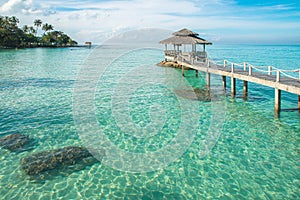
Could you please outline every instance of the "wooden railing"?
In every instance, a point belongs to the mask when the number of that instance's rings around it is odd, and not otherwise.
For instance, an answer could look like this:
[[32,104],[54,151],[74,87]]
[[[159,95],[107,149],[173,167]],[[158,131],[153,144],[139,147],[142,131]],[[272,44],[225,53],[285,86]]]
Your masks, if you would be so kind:
[[176,56],[180,55],[187,56],[194,59],[200,58],[198,59],[203,59],[207,57],[207,53],[205,52],[200,51],[194,52],[186,52],[171,50],[165,50],[164,52],[166,56],[176,57]]
[[[241,69],[244,71],[248,71],[248,75],[251,76],[253,72],[261,72],[259,73],[270,75],[270,76],[275,75],[276,77],[276,82],[280,82],[281,77],[287,77],[297,81],[300,81],[300,69],[290,70],[285,70],[277,68],[273,66],[255,66],[249,63],[244,62],[242,63],[236,63],[226,60],[225,60],[221,62],[223,62],[224,63],[216,62],[215,63],[224,67],[225,68],[231,68],[231,72],[234,73],[234,70],[237,69]],[[212,61],[210,60],[210,62],[214,62]]]
[[178,51],[172,50],[166,50],[164,51],[165,55],[165,56],[169,56],[174,57],[178,54]]

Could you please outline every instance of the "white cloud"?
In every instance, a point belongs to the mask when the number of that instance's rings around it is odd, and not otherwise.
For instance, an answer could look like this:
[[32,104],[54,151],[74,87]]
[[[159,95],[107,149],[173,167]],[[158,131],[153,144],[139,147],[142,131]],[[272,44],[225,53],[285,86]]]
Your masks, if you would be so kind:
[[[101,42],[110,36],[124,31],[149,27],[176,30],[184,27],[208,34],[212,38],[205,39],[220,40],[226,38],[230,38],[233,33],[236,35],[245,33],[259,37],[260,33],[269,30],[273,32],[274,37],[285,29],[286,31],[298,33],[300,28],[298,23],[286,21],[282,23],[275,19],[274,16],[279,17],[289,14],[292,16],[296,12],[283,14],[264,12],[270,8],[281,11],[287,11],[292,6],[287,4],[262,6],[251,6],[244,7],[238,6],[234,0],[185,0],[181,1],[177,0],[147,0],[105,1],[90,0],[86,1],[72,0],[61,1],[59,0],[6,0],[0,8],[1,13],[15,14],[23,24],[32,24],[33,20],[38,18],[45,22],[52,24],[57,29],[65,32],[73,38],[81,43],[88,40],[97,43]],[[266,37],[262,33],[261,37]],[[49,16],[45,17],[46,13]]]
[[0,12],[3,13],[11,14],[12,13],[16,14],[16,13],[20,12],[25,14],[38,12],[36,8],[33,5],[33,4],[32,0],[9,0],[0,7]]

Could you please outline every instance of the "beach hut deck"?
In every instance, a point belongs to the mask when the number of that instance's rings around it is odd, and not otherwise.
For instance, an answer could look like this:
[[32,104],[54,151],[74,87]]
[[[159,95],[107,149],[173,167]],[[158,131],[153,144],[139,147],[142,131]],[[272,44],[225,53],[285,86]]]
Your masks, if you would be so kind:
[[[173,33],[174,36],[160,42],[161,44],[165,44],[165,60],[177,63],[182,66],[182,75],[184,76],[184,68],[194,69],[197,77],[199,71],[206,72],[206,80],[207,88],[210,89],[210,74],[213,74],[222,76],[222,84],[225,91],[226,89],[226,77],[231,77],[231,93],[233,97],[236,95],[236,79],[243,80],[244,97],[248,95],[248,82],[254,83],[274,88],[275,92],[274,109],[275,117],[278,117],[281,109],[281,91],[289,92],[298,95],[298,109],[300,113],[300,69],[292,70],[283,70],[269,66],[256,66],[246,63],[240,64],[234,63],[224,60],[221,64],[208,59],[205,50],[205,45],[212,43],[198,37],[196,33],[186,29]],[[182,50],[180,47],[187,44],[192,44],[192,51],[188,52]],[[203,51],[196,51],[196,44],[203,44]],[[174,50],[167,50],[167,44],[174,44]]]

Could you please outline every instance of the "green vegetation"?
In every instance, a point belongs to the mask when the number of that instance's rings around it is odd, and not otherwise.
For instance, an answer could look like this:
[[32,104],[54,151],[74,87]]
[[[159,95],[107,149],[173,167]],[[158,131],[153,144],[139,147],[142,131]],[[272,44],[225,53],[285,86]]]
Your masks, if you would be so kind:
[[[43,24],[43,23],[40,19],[36,19],[33,26],[24,25],[22,28],[18,28],[19,19],[14,16],[11,17],[7,16],[0,16],[0,48],[15,48],[38,47],[59,47],[72,46],[77,45],[77,42],[73,40],[67,35],[63,32],[55,30],[53,26],[47,23]],[[44,32],[42,36],[37,36],[38,30],[41,27]]]

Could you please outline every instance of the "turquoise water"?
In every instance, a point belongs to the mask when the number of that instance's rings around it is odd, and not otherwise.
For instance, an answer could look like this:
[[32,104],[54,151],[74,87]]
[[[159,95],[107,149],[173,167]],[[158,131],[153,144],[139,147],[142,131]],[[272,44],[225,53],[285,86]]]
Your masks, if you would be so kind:
[[[99,162],[80,170],[58,171],[49,177],[37,179],[25,175],[20,166],[20,159],[35,152],[73,145],[78,146],[87,145],[79,131],[88,129],[82,123],[79,128],[74,119],[74,91],[83,65],[89,63],[100,64],[92,57],[94,49],[77,48],[79,49],[63,48],[65,49],[42,49],[0,50],[0,137],[17,131],[38,140],[35,150],[15,153],[0,148],[0,199],[299,199],[300,176],[299,169],[299,148],[300,118],[298,112],[282,112],[280,120],[273,117],[273,89],[253,84],[249,84],[249,97],[246,102],[242,97],[242,83],[237,82],[238,89],[237,98],[233,99],[227,95],[217,99],[223,105],[217,108],[214,101],[197,101],[180,97],[176,91],[180,91],[181,71],[159,67],[154,65],[163,59],[163,51],[158,49],[140,49],[121,55],[104,70],[103,75],[96,83],[94,98],[95,112],[99,127],[108,138],[119,148],[130,152],[143,153],[155,152],[172,141],[178,133],[188,135],[196,127],[193,137],[183,153],[166,166],[157,169],[134,173],[129,170],[118,170],[117,165],[110,166],[109,162]],[[214,45],[207,48],[211,58],[215,60],[227,59],[236,62],[246,61],[259,65],[272,65],[285,69],[293,69],[300,68],[300,46],[252,45]],[[209,139],[210,129],[216,121],[220,122],[217,128],[220,134],[213,142],[211,152],[203,157],[199,153],[203,147],[202,140]],[[187,104],[196,106],[197,121],[190,120],[191,126],[181,130],[183,116],[189,115],[182,110],[181,101]],[[196,78],[193,71],[187,71],[186,76],[189,86],[195,88],[205,88],[204,74]],[[123,128],[131,122],[146,130],[146,134],[154,132],[153,135],[140,137]],[[295,108],[297,104],[297,95],[283,93],[282,108]],[[118,113],[127,112],[117,105],[126,102],[130,118],[124,122],[117,120]],[[127,101],[124,90],[130,86],[134,88]],[[153,127],[146,126],[155,118],[159,119]],[[213,83],[220,84],[219,77],[214,77]],[[100,47],[108,53],[112,47]],[[125,77],[139,78],[137,83]],[[163,117],[154,115],[162,110]],[[101,58],[110,59],[109,53]],[[83,97],[82,102],[89,100]],[[158,107],[150,107],[158,104]]]

